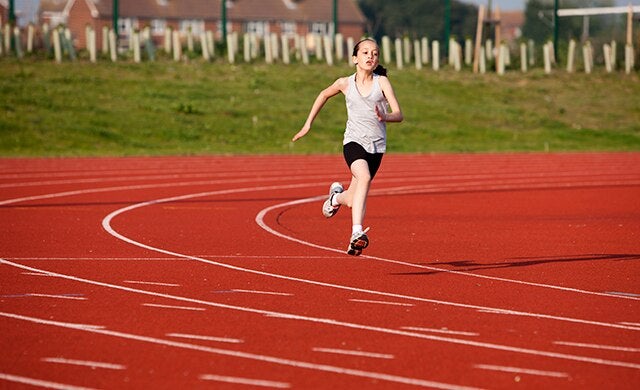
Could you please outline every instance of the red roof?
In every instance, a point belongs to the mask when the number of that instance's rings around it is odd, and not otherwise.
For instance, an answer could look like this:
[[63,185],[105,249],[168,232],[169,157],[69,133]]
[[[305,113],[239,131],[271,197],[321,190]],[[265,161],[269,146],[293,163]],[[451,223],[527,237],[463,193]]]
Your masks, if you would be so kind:
[[[333,0],[228,0],[227,16],[228,20],[251,21],[263,21],[328,22],[332,20],[333,10]],[[124,17],[132,17],[166,19],[192,19],[219,20],[221,16],[221,0],[135,0],[135,1],[119,1],[119,16]],[[96,10],[100,17],[111,17],[113,12],[113,0],[42,0],[41,9],[55,7],[64,8],[68,2],[79,1],[86,1],[92,9]],[[365,23],[366,19],[359,8],[356,0],[339,0],[338,19],[340,23]]]

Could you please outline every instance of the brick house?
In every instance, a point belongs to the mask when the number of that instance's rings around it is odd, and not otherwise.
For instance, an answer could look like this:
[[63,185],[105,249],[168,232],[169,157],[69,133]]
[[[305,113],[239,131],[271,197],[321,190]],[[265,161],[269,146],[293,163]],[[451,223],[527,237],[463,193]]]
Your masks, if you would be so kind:
[[[301,35],[313,32],[326,34],[331,32],[333,9],[333,0],[227,0],[227,32],[252,32],[262,35],[269,33],[296,33]],[[137,1],[119,1],[119,35],[124,41],[133,31],[149,27],[156,43],[161,41],[167,28],[174,30],[186,31],[190,28],[195,35],[207,30],[214,31],[219,39],[221,34],[221,0],[135,0]],[[39,14],[42,21],[61,19],[71,30],[76,48],[86,48],[85,29],[88,24],[95,29],[99,43],[103,27],[112,27],[113,0],[42,0]],[[338,0],[338,31],[346,37],[358,39],[365,33],[366,20],[355,0]]]
[[9,8],[8,0],[0,0],[0,23],[3,27],[8,21],[8,16],[9,12],[8,8]]

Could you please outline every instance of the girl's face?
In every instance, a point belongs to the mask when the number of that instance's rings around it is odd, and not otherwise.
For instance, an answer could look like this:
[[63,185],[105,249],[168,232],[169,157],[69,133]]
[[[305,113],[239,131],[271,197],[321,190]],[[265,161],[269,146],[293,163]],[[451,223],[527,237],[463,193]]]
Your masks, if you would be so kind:
[[379,49],[377,44],[373,41],[369,40],[365,40],[359,44],[358,50],[356,54],[357,55],[353,57],[353,61],[360,69],[372,71],[378,66],[379,62]]

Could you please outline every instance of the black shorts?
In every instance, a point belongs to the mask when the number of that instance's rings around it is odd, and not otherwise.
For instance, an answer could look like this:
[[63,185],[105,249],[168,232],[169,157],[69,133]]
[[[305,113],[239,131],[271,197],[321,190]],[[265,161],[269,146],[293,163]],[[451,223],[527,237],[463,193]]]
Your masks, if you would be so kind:
[[365,160],[368,164],[370,173],[372,179],[374,178],[381,164],[382,158],[385,153],[369,153],[359,144],[355,142],[349,142],[343,146],[343,152],[345,160],[347,164],[350,168],[354,161],[361,159]]

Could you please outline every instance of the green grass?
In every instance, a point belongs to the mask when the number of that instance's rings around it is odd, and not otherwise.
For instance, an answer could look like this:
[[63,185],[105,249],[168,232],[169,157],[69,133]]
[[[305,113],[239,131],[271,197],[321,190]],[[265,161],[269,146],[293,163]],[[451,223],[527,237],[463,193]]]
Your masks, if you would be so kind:
[[[310,134],[293,145],[290,140],[304,122],[317,93],[338,78],[354,70],[344,65],[331,67],[324,65],[230,65],[221,63],[175,63],[167,60],[143,64],[102,62],[97,64],[82,62],[57,64],[41,60],[17,60],[4,58],[0,62],[0,156],[194,155],[213,154],[335,153],[340,151],[346,115],[343,96],[331,99],[318,117]],[[468,70],[461,72],[405,69],[401,71],[390,68],[390,78],[405,115],[404,123],[388,125],[389,152],[470,152],[553,151],[640,151],[640,85],[638,74],[606,74],[600,70],[591,75],[569,74],[560,69],[547,76],[537,69],[524,75],[514,70],[501,77],[494,74],[474,75]]]

